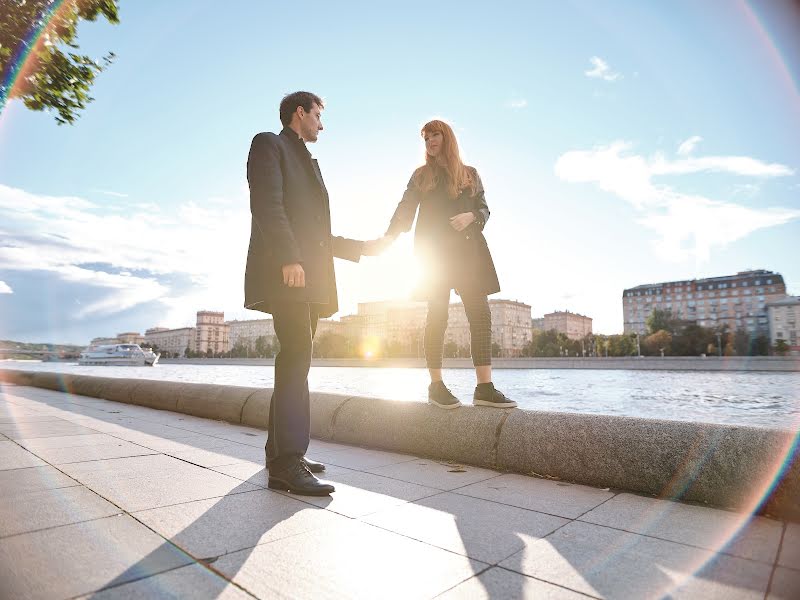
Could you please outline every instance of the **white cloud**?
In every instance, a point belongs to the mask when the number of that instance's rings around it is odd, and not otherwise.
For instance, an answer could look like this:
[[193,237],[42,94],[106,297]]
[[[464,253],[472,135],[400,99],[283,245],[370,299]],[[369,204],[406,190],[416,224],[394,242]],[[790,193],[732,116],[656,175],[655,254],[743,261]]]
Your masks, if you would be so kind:
[[765,163],[749,157],[709,157],[669,160],[660,155],[650,158],[631,153],[632,145],[627,142],[617,141],[608,146],[599,147],[589,151],[570,151],[559,157],[555,165],[556,176],[566,181],[592,183],[628,202],[642,214],[637,221],[657,233],[656,250],[664,259],[681,260],[691,257],[701,260],[707,259],[712,249],[725,246],[744,237],[757,230],[783,224],[800,217],[800,210],[776,207],[764,208],[750,208],[701,196],[682,193],[670,186],[653,182],[655,176],[705,172],[724,172],[744,176],[773,177],[791,175],[795,171],[783,165]]
[[591,56],[590,61],[593,68],[584,72],[585,75],[591,78],[598,78],[607,81],[614,81],[623,78],[621,74],[612,70],[606,61],[601,58],[596,56]]
[[0,294],[13,294],[13,290],[12,289],[8,284],[1,280],[0,281]]
[[704,139],[700,136],[695,135],[690,137],[682,143],[680,145],[677,151],[679,155],[683,156],[688,155],[692,152],[699,142],[700,142]]
[[521,109],[527,107],[528,103],[526,99],[519,98],[517,99],[513,99],[507,103],[507,107],[513,109]]
[[[173,320],[185,323],[199,307],[192,299],[203,299],[206,308],[238,308],[241,304],[243,273],[249,235],[249,205],[245,197],[212,203],[210,208],[194,202],[187,203],[174,210],[151,211],[146,204],[132,205],[126,214],[111,212],[81,198],[38,195],[0,184],[0,269],[20,271],[44,271],[64,282],[79,283],[95,290],[93,301],[82,304],[75,316],[79,318],[116,313],[142,304],[159,302],[170,309],[162,318],[167,325]],[[192,290],[179,292],[168,280],[191,282]],[[191,301],[183,302],[190,295]]]
[[95,189],[91,191],[98,193],[114,197],[121,198],[127,198],[128,194],[118,192],[109,190]]

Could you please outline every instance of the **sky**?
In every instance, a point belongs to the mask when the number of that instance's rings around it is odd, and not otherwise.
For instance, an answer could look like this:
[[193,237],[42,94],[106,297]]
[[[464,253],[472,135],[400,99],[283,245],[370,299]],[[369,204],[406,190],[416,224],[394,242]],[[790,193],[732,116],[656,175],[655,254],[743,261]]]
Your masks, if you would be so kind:
[[[622,332],[622,290],[642,284],[731,274],[756,267],[782,273],[790,293],[800,294],[800,42],[789,33],[800,30],[800,7],[789,0],[645,3],[636,1],[492,2],[279,2],[187,0],[121,2],[120,24],[81,23],[78,39],[82,52],[99,57],[112,50],[118,58],[95,82],[92,102],[73,126],[58,126],[51,114],[33,112],[14,100],[0,113],[0,339],[80,344],[119,332],[194,325],[197,310],[224,310],[227,320],[263,317],[243,308],[243,279],[250,227],[245,165],[251,139],[258,131],[279,131],[278,104],[284,94],[301,89],[318,93],[326,102],[319,142],[308,147],[319,161],[331,199],[333,234],[358,239],[381,237],[412,171],[424,161],[420,125],[435,117],[453,124],[465,162],[479,169],[492,215],[485,230],[503,290],[492,297],[527,302],[534,317],[560,309],[592,316],[595,333]],[[411,236],[407,233],[381,257],[366,257],[358,264],[336,260],[341,315],[354,313],[359,302],[407,298],[416,275]]]

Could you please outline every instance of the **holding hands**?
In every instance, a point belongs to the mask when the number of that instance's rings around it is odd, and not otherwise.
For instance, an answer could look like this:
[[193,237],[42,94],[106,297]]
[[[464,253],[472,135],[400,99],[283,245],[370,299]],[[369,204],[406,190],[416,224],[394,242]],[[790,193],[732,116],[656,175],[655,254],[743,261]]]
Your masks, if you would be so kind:
[[362,249],[362,255],[367,256],[376,256],[381,254],[395,241],[395,236],[389,235],[384,235],[383,237],[372,240],[364,241]]

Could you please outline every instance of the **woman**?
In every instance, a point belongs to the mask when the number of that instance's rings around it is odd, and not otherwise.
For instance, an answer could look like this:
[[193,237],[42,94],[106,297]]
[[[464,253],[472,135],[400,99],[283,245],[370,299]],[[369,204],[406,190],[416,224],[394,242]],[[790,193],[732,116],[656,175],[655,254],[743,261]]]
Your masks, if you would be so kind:
[[448,410],[462,405],[442,382],[442,360],[444,336],[447,327],[450,292],[454,288],[462,299],[470,326],[472,359],[476,370],[477,384],[474,394],[474,405],[508,408],[517,406],[493,386],[491,378],[491,317],[487,296],[500,290],[495,268],[482,230],[489,216],[482,183],[476,170],[463,164],[452,128],[443,121],[433,120],[423,126],[421,132],[425,142],[426,163],[413,173],[403,197],[395,211],[386,234],[392,240],[403,232],[409,231],[419,208],[415,237],[415,252],[421,258],[425,273],[422,284],[414,293],[414,299],[427,300],[428,308],[424,339],[426,363],[430,373],[429,403]]

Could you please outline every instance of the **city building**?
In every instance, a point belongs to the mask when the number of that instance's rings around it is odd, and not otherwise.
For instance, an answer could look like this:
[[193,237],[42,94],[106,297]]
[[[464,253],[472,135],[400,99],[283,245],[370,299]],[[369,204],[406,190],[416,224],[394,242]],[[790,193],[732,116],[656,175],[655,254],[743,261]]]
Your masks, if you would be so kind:
[[117,343],[132,344],[138,344],[140,345],[145,343],[145,336],[143,336],[137,332],[124,332],[116,334],[116,339],[120,341]]
[[[498,345],[501,356],[507,357],[520,356],[523,348],[531,339],[531,306],[520,302],[500,299],[490,299],[489,303],[492,325],[492,343]],[[470,349],[470,335],[469,324],[463,303],[455,303],[450,305],[448,325],[445,335],[445,342],[452,342],[460,349]]]
[[242,320],[234,320],[225,322],[229,329],[228,336],[229,346],[231,349],[239,345],[250,351],[254,351],[256,347],[256,340],[260,337],[264,337],[269,344],[274,344],[277,337],[275,333],[273,319],[271,318],[262,318],[264,319]]
[[624,332],[645,335],[647,331],[646,320],[655,308],[671,310],[674,317],[686,322],[692,322],[704,327],[715,328],[727,324],[731,331],[742,329],[753,335],[769,333],[767,305],[786,298],[786,289],[783,277],[777,273],[765,270],[741,271],[734,275],[642,285],[624,290],[622,299],[623,305]]
[[544,331],[545,329],[545,323],[544,316],[540,318],[533,318],[531,321],[531,326],[533,330]]
[[171,356],[184,357],[187,350],[194,350],[195,338],[195,328],[187,327],[188,328],[171,329],[160,327],[146,329],[145,336],[145,344],[155,347],[166,358],[166,352]]
[[774,348],[779,340],[783,340],[789,347],[789,353],[793,355],[800,355],[800,338],[798,334],[800,322],[800,296],[789,296],[784,299],[767,304],[769,326],[771,346]]
[[[394,353],[423,356],[422,346],[428,303],[403,301],[381,301],[358,304],[358,315],[342,316],[343,334],[363,349],[362,354],[373,352],[384,345]],[[516,356],[521,354],[522,348],[531,340],[531,307],[521,302],[491,299],[489,303],[492,319],[492,341],[499,346],[502,356]],[[448,325],[445,336],[445,343],[453,343],[466,353],[470,345],[470,335],[469,326],[462,303],[452,303],[449,309]]]
[[104,345],[108,345],[121,343],[116,337],[112,338],[106,337],[96,337],[91,340],[90,344],[91,346]]
[[198,311],[195,332],[195,346],[194,351],[206,354],[209,350],[215,354],[223,353],[229,351],[229,325],[224,322],[224,312],[208,311]]
[[592,333],[592,318],[568,311],[557,311],[544,315],[544,330],[548,331],[553,330],[564,334],[570,339],[575,340],[579,340],[584,338]]

